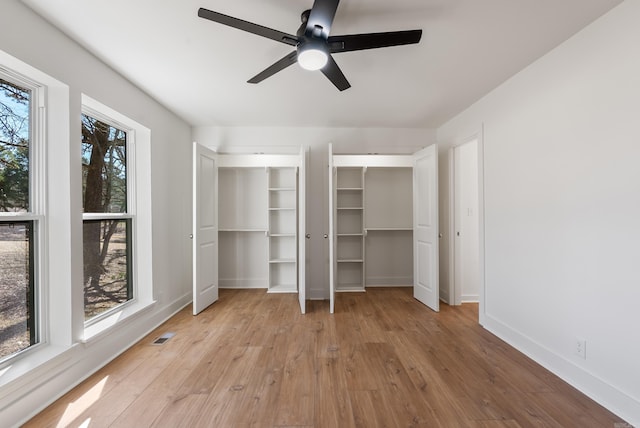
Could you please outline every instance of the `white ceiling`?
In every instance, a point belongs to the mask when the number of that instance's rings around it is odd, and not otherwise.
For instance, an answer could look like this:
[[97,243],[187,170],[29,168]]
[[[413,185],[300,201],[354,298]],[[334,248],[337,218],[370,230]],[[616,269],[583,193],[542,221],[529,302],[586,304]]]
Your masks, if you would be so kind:
[[308,72],[294,65],[257,85],[247,84],[247,80],[292,50],[289,46],[196,17],[198,8],[202,7],[293,34],[300,24],[300,12],[311,7],[314,0],[21,0],[119,72],[193,125],[246,126],[389,127],[433,128],[441,124],[620,2],[622,0],[394,0],[344,0],[339,4],[331,35],[416,29],[424,29],[421,44],[338,54],[334,58],[353,87],[341,93],[319,72]]

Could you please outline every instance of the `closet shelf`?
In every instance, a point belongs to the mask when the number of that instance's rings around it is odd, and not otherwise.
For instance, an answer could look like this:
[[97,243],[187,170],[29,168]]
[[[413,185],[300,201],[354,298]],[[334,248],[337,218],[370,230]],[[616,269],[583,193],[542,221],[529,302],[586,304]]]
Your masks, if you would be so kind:
[[364,189],[361,187],[341,187],[337,188],[337,191],[361,191]]
[[262,229],[242,228],[219,228],[218,231],[221,232],[257,232],[264,233],[268,232],[267,229]]
[[338,259],[337,262],[340,263],[363,263],[363,260],[361,259]]
[[295,211],[296,208],[294,207],[271,207],[267,209],[270,211]]
[[344,283],[346,284],[338,284],[336,287],[336,291],[339,292],[365,292],[364,286],[360,283],[348,284]]
[[269,260],[269,263],[280,264],[292,263],[296,263],[296,260],[293,258],[283,258],[281,259],[275,259]]
[[375,227],[373,228],[369,227],[365,227],[366,232],[367,231],[413,231],[413,228],[411,227]]
[[363,210],[363,207],[339,207],[336,209],[341,210]]
[[275,191],[273,192],[280,191],[294,191],[297,189],[294,187],[273,187],[268,189],[270,190],[268,191]]

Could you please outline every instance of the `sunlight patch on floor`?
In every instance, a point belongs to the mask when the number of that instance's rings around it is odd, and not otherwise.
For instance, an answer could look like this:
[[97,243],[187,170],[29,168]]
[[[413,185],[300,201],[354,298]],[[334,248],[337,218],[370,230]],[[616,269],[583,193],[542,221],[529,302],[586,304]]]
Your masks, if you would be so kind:
[[[76,400],[68,405],[62,417],[57,425],[58,428],[62,428],[68,426],[85,411],[89,409],[92,405],[98,401],[108,380],[109,376],[106,376],[98,382],[89,390]],[[82,423],[81,427],[88,427],[90,422],[90,417]]]

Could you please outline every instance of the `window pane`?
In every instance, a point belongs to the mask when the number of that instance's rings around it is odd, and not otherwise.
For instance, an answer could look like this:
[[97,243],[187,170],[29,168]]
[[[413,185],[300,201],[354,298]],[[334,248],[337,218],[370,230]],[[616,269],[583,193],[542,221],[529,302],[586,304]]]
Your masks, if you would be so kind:
[[85,213],[123,213],[127,211],[126,202],[127,198],[126,187],[126,132],[89,116],[82,114],[82,151],[83,173],[83,208]]
[[30,109],[31,91],[0,79],[0,212],[25,212],[29,210],[29,152],[30,130]]
[[32,269],[33,263],[33,229],[32,222],[18,222],[14,223],[0,223],[0,359],[25,349],[36,343],[36,337],[34,313],[34,290]]
[[131,246],[130,233],[130,220],[85,220],[83,226],[84,254],[84,287],[85,321],[101,313],[132,299],[132,293],[130,269]]

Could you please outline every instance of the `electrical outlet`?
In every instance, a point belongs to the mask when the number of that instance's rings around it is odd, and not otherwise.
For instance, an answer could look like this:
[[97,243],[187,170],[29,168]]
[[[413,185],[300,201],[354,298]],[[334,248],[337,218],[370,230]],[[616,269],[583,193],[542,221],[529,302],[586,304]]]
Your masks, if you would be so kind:
[[586,359],[586,340],[582,339],[577,339],[576,341],[575,354],[584,359]]

